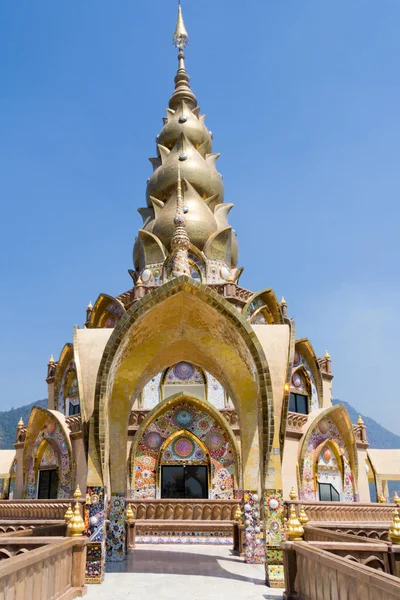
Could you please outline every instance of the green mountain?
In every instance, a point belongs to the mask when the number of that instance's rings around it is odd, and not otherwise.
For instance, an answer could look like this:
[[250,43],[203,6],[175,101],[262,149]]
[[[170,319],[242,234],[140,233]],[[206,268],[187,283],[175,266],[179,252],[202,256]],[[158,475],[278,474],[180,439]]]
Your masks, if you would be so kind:
[[0,449],[13,449],[13,445],[15,441],[17,425],[21,416],[26,426],[33,406],[47,407],[47,399],[44,399],[18,408],[13,408],[7,411],[0,411]]
[[353,424],[357,423],[358,416],[361,415],[367,429],[367,438],[371,448],[381,449],[400,448],[400,436],[391,432],[382,426],[373,419],[358,412],[350,405],[346,402],[334,398],[333,404],[343,404],[348,412],[350,419]]

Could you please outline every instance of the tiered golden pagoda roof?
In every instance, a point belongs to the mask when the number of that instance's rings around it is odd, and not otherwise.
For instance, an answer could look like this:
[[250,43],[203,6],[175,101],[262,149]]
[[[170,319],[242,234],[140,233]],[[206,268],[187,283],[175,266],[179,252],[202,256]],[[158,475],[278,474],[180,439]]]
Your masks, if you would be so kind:
[[163,128],[157,137],[157,156],[150,159],[153,166],[153,173],[147,181],[146,198],[146,207],[138,209],[144,221],[134,245],[134,256],[135,278],[140,277],[145,284],[154,269],[163,272],[158,278],[158,285],[168,280],[174,271],[171,264],[175,260],[172,242],[175,230],[174,220],[178,201],[178,170],[180,174],[185,231],[189,239],[189,257],[194,255],[204,266],[203,282],[237,281],[240,271],[236,268],[238,257],[238,245],[235,233],[228,223],[228,213],[234,204],[223,204],[224,196],[223,180],[215,165],[219,155],[212,152],[212,136],[205,124],[205,116],[200,114],[196,97],[191,88],[185,65],[184,49],[189,40],[179,3],[177,24],[173,39],[175,45],[178,49],[178,69],[175,78],[175,89],[169,101]]

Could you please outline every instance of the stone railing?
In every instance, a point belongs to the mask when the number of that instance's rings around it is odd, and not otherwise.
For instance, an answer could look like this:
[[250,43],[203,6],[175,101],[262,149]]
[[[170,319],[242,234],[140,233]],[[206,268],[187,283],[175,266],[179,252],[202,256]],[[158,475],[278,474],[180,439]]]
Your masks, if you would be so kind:
[[374,539],[369,539],[364,536],[357,536],[356,541],[354,533],[347,533],[335,531],[331,529],[320,528],[307,525],[303,528],[305,532],[304,537],[304,541],[311,542],[336,542],[355,543],[353,542],[361,543],[376,544],[381,545],[382,541]]
[[377,523],[381,523],[388,527],[392,520],[393,512],[396,507],[394,504],[361,503],[308,501],[296,500],[292,502],[287,502],[284,504],[295,504],[298,515],[300,505],[303,505],[311,524],[317,524],[321,527],[334,527],[338,526],[367,524],[372,525]]
[[[3,521],[10,520],[18,524],[19,521],[63,521],[69,504],[77,501],[75,499],[45,500],[0,500],[0,524],[4,525]],[[78,502],[83,505],[85,500],[81,498]]]
[[[86,537],[59,540],[53,539],[45,545],[37,549],[22,552],[17,556],[0,561],[0,598],[20,600],[71,600],[84,594],[86,590],[84,583],[85,579]],[[42,545],[44,540],[41,538]]]
[[36,537],[49,536],[47,537],[58,536],[65,537],[66,533],[66,523],[64,522],[46,524],[42,525],[31,525],[27,524],[23,525],[10,525],[9,522],[0,524],[0,541],[5,537],[29,537],[33,536]]
[[292,412],[288,412],[287,421],[286,435],[293,437],[300,438],[302,435],[302,430],[308,419],[308,415],[297,413]]
[[305,542],[284,542],[282,545],[284,557],[285,589],[283,599],[288,600],[398,600],[400,596],[400,579],[394,576],[341,556],[337,556],[318,547],[314,547]]
[[134,516],[133,519],[148,520],[169,520],[218,521],[233,521],[236,508],[238,504],[238,500],[202,500],[198,499],[194,500],[178,499],[180,500],[161,499],[131,500],[127,498],[126,502],[131,504]]

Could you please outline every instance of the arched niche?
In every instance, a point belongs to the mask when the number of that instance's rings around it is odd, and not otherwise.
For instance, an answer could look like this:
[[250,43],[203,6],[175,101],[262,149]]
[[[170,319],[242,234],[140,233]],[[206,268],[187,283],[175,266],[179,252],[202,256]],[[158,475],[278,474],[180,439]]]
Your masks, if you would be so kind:
[[97,299],[92,310],[88,326],[91,328],[113,328],[126,312],[123,304],[117,299],[102,292]]
[[[152,377],[172,364],[184,360],[194,363],[217,378],[228,392],[235,406],[241,425],[241,441],[243,472],[243,485],[245,489],[258,490],[262,486],[273,436],[273,406],[269,370],[265,356],[254,332],[243,316],[225,300],[207,287],[183,276],[155,290],[133,305],[115,328],[106,347],[99,369],[96,388],[94,419],[89,452],[89,480],[92,485],[105,484],[114,493],[124,493],[126,485],[126,434],[132,400]],[[109,449],[111,437],[113,441],[111,454]]]
[[160,496],[160,470],[165,452],[173,441],[181,436],[190,436],[203,452],[203,456],[196,456],[195,444],[189,457],[180,457],[172,452],[176,465],[181,461],[190,464],[206,464],[209,460],[210,470],[209,498],[233,498],[234,492],[241,484],[242,479],[239,453],[235,437],[229,425],[219,411],[208,403],[184,393],[180,393],[163,401],[150,412],[139,428],[135,436],[130,455],[130,482],[131,498],[155,498]]
[[318,500],[317,460],[326,443],[329,443],[336,456],[342,471],[343,487],[341,499],[345,501],[356,501],[357,497],[358,465],[356,442],[352,425],[346,410],[342,404],[330,408],[317,410],[309,416],[306,431],[300,442],[299,451],[299,479],[300,499],[305,500]]
[[272,288],[268,288],[260,291],[252,295],[242,310],[242,314],[253,324],[283,324],[284,320],[279,303]]
[[296,371],[302,367],[304,373],[306,373],[311,386],[310,399],[310,411],[323,407],[323,387],[322,376],[319,363],[317,357],[311,344],[308,339],[304,338],[303,339],[297,340],[295,344],[295,350],[293,360],[293,368],[292,375],[294,375]]
[[71,497],[73,481],[72,454],[72,448],[64,415],[58,412],[39,407],[34,407],[31,412],[27,430],[23,453],[24,491],[24,497],[32,499],[36,497],[37,492],[38,474],[46,448],[50,445],[56,460],[55,466],[58,471],[58,483],[57,498],[64,498]]
[[182,393],[186,392],[202,399],[206,401],[207,395],[207,384],[206,377],[202,369],[193,364],[186,361],[180,361],[165,371],[161,379],[160,386],[160,398],[163,400],[178,393]]

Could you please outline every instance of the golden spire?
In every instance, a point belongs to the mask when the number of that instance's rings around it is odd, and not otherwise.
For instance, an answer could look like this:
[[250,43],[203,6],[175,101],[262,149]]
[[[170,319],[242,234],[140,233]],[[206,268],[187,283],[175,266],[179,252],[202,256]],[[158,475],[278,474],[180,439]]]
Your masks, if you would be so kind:
[[23,421],[22,416],[21,416],[19,421],[17,427],[20,428],[24,426],[24,422]]
[[52,353],[49,359],[49,364],[54,364],[55,360],[54,361],[54,357]]
[[286,533],[288,540],[293,541],[301,541],[304,535],[304,529],[298,518],[296,514],[295,506],[292,504],[289,508],[289,518],[286,523]]
[[290,491],[289,496],[290,500],[296,500],[297,498],[297,493],[293,485]]
[[180,0],[178,2],[178,13],[176,26],[175,31],[173,38],[173,43],[177,48],[181,48],[187,45],[189,41],[189,37],[183,20],[181,4]]
[[191,110],[197,106],[197,101],[196,97],[192,91],[189,84],[190,79],[186,71],[184,60],[184,47],[189,43],[189,37],[184,24],[181,5],[179,0],[178,7],[178,14],[176,28],[173,37],[173,43],[178,50],[178,70],[175,79],[175,90],[169,102],[169,107],[174,110],[181,105],[182,100],[184,100]]
[[182,191],[180,170],[180,166],[178,163],[177,199],[175,216],[174,219],[174,232],[171,241],[172,265],[172,276],[177,277],[184,275],[190,276],[190,269],[188,255],[188,251],[190,244],[189,238],[185,228],[185,222]]
[[390,525],[388,537],[394,545],[400,545],[400,519],[399,514],[397,509],[393,512],[393,517],[391,525]]
[[88,304],[87,308],[88,310],[92,310],[93,308],[93,304],[92,306],[91,300]]
[[283,305],[287,305],[287,304],[284,297],[282,296],[280,304]]
[[324,356],[325,359],[329,359],[331,358],[330,355],[326,349]]
[[360,414],[357,421],[357,423],[359,426],[364,425],[364,422]]
[[131,503],[129,503],[126,510],[126,519],[129,520],[134,519],[134,514]]

